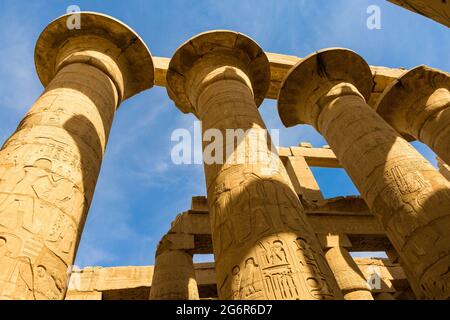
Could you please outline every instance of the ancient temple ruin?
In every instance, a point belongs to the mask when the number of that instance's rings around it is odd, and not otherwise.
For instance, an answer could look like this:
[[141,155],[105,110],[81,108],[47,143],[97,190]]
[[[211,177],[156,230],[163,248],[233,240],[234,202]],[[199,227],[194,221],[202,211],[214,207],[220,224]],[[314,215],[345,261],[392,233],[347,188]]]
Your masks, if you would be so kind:
[[[202,33],[184,42],[171,58],[153,57],[143,40],[125,24],[111,17],[96,13],[82,12],[83,28],[70,30],[66,26],[67,15],[56,19],[43,31],[36,44],[35,58],[37,73],[45,89],[0,151],[0,299],[62,299],[91,300],[138,299],[333,300],[450,299],[450,74],[422,65],[410,70],[371,66],[357,53],[343,48],[322,49],[303,58],[264,51],[253,39],[235,31],[217,30]],[[203,130],[252,129],[265,130],[266,126],[257,108],[265,99],[277,99],[279,117],[286,127],[309,124],[325,137],[329,145],[317,149],[306,142],[290,147],[281,147],[273,157],[270,138],[256,147],[255,153],[266,155],[270,160],[247,163],[204,163],[207,196],[194,195],[185,212],[178,214],[157,248],[155,266],[102,268],[96,267],[66,272],[72,266],[94,191],[115,112],[121,103],[154,85],[166,87],[169,96],[182,113],[192,113],[203,123]],[[362,196],[325,199],[310,167],[344,168]],[[401,3],[448,26],[450,9],[444,1],[391,1]],[[434,167],[408,142],[418,140],[429,146],[439,157],[439,170]],[[352,258],[351,252],[385,251],[388,259]],[[193,263],[194,254],[214,254],[215,263]],[[430,10],[435,4],[440,10]]]

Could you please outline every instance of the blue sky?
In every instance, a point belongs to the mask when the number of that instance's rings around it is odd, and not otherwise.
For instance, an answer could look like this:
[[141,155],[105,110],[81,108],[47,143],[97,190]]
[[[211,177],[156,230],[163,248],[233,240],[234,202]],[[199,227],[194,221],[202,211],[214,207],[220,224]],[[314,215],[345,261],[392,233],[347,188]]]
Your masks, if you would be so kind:
[[[266,51],[304,56],[326,47],[347,47],[359,53],[372,65],[410,68],[423,63],[450,72],[450,34],[446,27],[382,0],[243,0],[151,1],[147,0],[71,1],[54,0],[40,1],[0,0],[0,37],[2,44],[0,51],[0,142],[5,141],[10,136],[25,113],[42,91],[34,69],[33,50],[38,36],[48,23],[66,12],[67,6],[78,5],[83,10],[100,12],[114,16],[134,28],[146,42],[154,56],[171,57],[178,46],[197,33],[213,29],[230,29],[244,33],[255,39]],[[153,264],[156,245],[176,215],[188,209],[192,195],[205,195],[202,165],[176,166],[170,162],[171,134],[175,128],[193,129],[194,116],[181,114],[168,98],[164,88],[156,87],[125,102],[117,112],[97,188],[80,246],[76,262],[80,267],[96,265],[105,266]],[[301,141],[308,141],[318,148],[327,143],[308,125],[284,129],[277,114],[275,101],[266,100],[260,109],[269,128],[281,128],[280,141],[282,146],[296,145]],[[343,170],[313,169],[326,197],[357,194],[356,190]],[[366,27],[367,7],[373,4],[381,8],[381,30],[370,30]],[[419,142],[413,144],[435,165],[434,154]]]

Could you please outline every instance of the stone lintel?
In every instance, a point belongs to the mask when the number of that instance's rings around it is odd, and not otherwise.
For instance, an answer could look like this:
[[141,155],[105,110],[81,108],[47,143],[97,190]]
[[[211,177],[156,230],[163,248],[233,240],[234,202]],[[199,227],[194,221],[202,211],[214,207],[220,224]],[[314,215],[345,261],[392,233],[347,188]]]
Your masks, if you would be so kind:
[[72,273],[70,284],[68,288],[69,292],[77,292],[82,293],[95,291],[100,292],[108,290],[137,288],[141,287],[150,286],[154,270],[153,266],[134,267],[128,266],[122,266],[120,267],[111,267],[107,268],[99,267],[87,267],[81,270],[77,270]]
[[317,236],[321,245],[323,249],[327,249],[337,247],[351,248],[352,245],[347,235],[343,234],[334,234],[328,233],[330,234],[317,234]]
[[297,157],[304,157],[308,165],[314,167],[323,167],[336,168],[340,168],[341,166],[333,151],[331,149],[323,148],[296,147],[295,147],[290,147],[291,152],[292,156]]
[[[305,211],[312,226],[316,234],[340,234],[349,236],[352,244],[352,251],[382,251],[390,247],[390,241],[386,238],[384,229],[378,221],[372,214],[363,200],[357,196],[350,196],[323,200],[305,207]],[[208,253],[208,249],[212,254],[212,246],[204,244],[210,240],[208,240],[211,233],[210,228],[209,213],[205,212],[188,211],[179,216],[170,232],[178,232],[191,233],[194,237],[196,244],[203,243],[202,248],[195,248],[194,253]],[[198,200],[201,198],[205,205],[207,201],[206,197],[194,197]]]
[[[104,268],[100,267],[88,268],[78,271],[77,274],[81,275],[80,282],[80,287],[78,290],[70,286],[65,300],[94,300],[107,299],[108,295],[116,297],[124,296],[121,292],[128,292],[130,296],[140,296],[136,293],[143,291],[149,292],[152,284],[153,266],[127,266],[125,267],[114,267]],[[363,273],[366,278],[370,277],[371,271],[374,268],[381,273],[381,280],[382,288],[373,292],[386,292],[398,294],[402,290],[409,290],[405,274],[399,264],[392,263],[385,259],[369,258],[354,258],[356,263]],[[215,287],[216,283],[215,265],[213,261],[209,263],[196,263],[194,266],[198,287],[209,286]]]
[[[266,95],[266,98],[271,99],[277,99],[282,81],[290,69],[297,63],[302,60],[302,58],[295,56],[267,52],[266,54],[269,60],[271,72],[271,79],[269,89]],[[379,66],[370,66],[373,75],[373,79],[375,84],[373,89],[371,98],[369,100],[369,105],[373,106],[377,103],[378,99],[384,90],[388,85],[406,72],[406,70],[401,68],[390,68]],[[155,86],[166,87],[166,77],[171,58],[163,57],[154,57],[155,71]]]
[[158,246],[156,255],[158,256],[162,253],[167,250],[179,250],[189,252],[195,250],[195,238],[193,234],[175,233],[168,233],[163,237]]

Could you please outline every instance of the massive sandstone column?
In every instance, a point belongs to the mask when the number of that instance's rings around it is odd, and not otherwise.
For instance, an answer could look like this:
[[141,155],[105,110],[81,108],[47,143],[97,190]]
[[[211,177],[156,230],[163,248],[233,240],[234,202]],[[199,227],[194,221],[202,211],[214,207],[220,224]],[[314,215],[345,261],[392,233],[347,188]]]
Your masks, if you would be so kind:
[[416,139],[428,145],[445,162],[450,164],[450,75],[441,71],[424,66],[420,66],[411,70],[395,81],[385,90],[376,108],[377,112],[393,127],[407,139]]
[[169,250],[171,249],[158,252],[156,256],[154,273],[153,278],[150,295],[150,300],[198,300],[199,296],[192,255],[182,250]]
[[355,262],[346,248],[341,246],[337,246],[328,249],[325,253],[326,259],[344,296],[344,300],[374,300],[367,282]]
[[[179,48],[170,62],[167,78],[169,95],[183,112],[192,112],[201,120],[205,137],[211,133],[221,133],[225,138],[227,129],[253,130],[245,139],[239,139],[236,148],[234,138],[223,143],[219,142],[215,155],[226,155],[227,163],[223,164],[224,158],[215,163],[204,157],[206,181],[211,218],[213,244],[216,263],[218,292],[221,299],[327,299],[342,298],[324,258],[316,237],[306,219],[303,209],[278,156],[270,153],[271,139],[251,138],[265,133],[265,125],[256,107],[263,101],[269,84],[270,71],[267,57],[256,43],[244,35],[229,31],[213,31],[196,36]],[[205,155],[209,143],[204,142]],[[231,151],[230,155],[226,153],[226,144]]]
[[319,239],[321,240],[325,253],[325,257],[342,292],[345,300],[374,300],[367,280],[350,254],[347,248],[351,247],[351,242],[345,234],[329,234],[327,235],[320,235]]
[[150,300],[199,300],[199,295],[194,266],[192,250],[194,246],[194,235],[185,233],[178,229],[179,232],[172,233],[177,228],[178,216],[172,225],[171,230],[160,241],[156,250],[154,272],[152,280],[150,295]]
[[124,24],[109,17],[94,13],[80,13],[81,29],[68,30],[67,22],[71,15],[63,16],[51,23],[41,35],[37,43],[35,54],[37,71],[45,90],[23,119],[16,131],[7,141],[0,152],[0,299],[63,299],[67,287],[68,267],[72,265],[98,176],[114,114],[120,102],[153,85],[153,67],[152,58],[146,46],[136,33]]
[[313,125],[327,140],[343,166],[347,171],[371,210],[380,220],[385,228],[389,238],[398,252],[404,269],[418,298],[439,299],[450,298],[450,194],[450,183],[425,159],[372,109],[366,103],[371,91],[372,77],[369,67],[361,57],[351,51],[343,49],[328,49],[309,56],[295,66],[285,78],[279,97],[279,114],[284,124],[289,127],[301,123]]

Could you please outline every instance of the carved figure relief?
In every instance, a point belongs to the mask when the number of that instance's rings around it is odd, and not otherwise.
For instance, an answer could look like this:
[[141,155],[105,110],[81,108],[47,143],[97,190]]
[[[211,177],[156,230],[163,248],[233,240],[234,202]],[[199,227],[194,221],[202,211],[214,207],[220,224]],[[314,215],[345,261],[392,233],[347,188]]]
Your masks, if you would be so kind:
[[328,285],[328,281],[326,275],[322,271],[322,269],[318,262],[320,258],[316,253],[314,249],[308,242],[305,238],[300,237],[296,239],[295,244],[297,247],[296,253],[299,264],[300,263],[302,271],[306,280],[307,286],[310,293],[314,298],[324,300],[333,298],[333,293],[332,288]]

